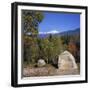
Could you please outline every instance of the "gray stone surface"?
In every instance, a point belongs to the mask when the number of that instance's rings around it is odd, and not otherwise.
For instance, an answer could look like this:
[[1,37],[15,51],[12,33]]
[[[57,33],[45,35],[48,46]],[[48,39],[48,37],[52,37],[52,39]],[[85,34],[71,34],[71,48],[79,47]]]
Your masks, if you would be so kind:
[[41,59],[39,59],[37,65],[39,67],[45,66],[46,64],[45,60]]
[[78,68],[76,63],[75,60],[74,56],[68,51],[65,51],[59,55],[58,62],[58,68],[63,70],[67,70],[76,69]]

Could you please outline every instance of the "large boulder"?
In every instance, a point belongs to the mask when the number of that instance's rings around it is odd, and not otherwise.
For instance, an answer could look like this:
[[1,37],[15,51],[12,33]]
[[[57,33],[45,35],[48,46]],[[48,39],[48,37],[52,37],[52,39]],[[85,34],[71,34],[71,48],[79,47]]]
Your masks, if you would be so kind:
[[68,51],[65,51],[59,55],[58,62],[58,68],[61,69],[65,70],[67,69],[71,70],[69,69],[77,69],[77,64],[76,64],[74,56]]
[[46,64],[45,60],[43,59],[39,59],[37,65],[39,67],[45,66]]

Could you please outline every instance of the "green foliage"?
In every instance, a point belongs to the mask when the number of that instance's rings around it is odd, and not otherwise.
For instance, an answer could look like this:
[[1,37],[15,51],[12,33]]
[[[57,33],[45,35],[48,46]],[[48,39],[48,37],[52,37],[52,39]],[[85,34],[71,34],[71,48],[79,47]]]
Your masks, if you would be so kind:
[[42,13],[38,11],[22,10],[22,20],[23,24],[22,22],[22,27],[25,33],[28,33],[29,32],[32,36],[33,34],[36,35],[38,34],[38,27],[39,23],[43,20],[44,17]]
[[43,19],[44,18],[42,13],[38,11],[23,10],[22,11],[22,29],[24,33],[24,60],[28,62],[29,63],[30,62],[35,63],[37,61],[39,49],[37,40],[38,30],[38,26],[39,24]]
[[60,37],[49,35],[49,37],[41,39],[40,38],[38,39],[39,53],[39,58],[44,58],[42,59],[46,60],[47,63],[51,63],[54,58],[59,57],[57,56],[61,53],[63,46],[62,48],[62,43]]

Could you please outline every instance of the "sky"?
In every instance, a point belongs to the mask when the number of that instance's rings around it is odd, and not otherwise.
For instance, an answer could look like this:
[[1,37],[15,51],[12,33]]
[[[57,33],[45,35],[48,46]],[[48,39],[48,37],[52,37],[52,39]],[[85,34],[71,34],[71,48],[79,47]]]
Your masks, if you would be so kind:
[[70,13],[55,12],[43,12],[44,16],[44,18],[40,24],[39,27],[39,32],[40,34],[53,33],[57,33],[66,31],[71,30],[73,30],[77,28],[80,28],[80,14]]

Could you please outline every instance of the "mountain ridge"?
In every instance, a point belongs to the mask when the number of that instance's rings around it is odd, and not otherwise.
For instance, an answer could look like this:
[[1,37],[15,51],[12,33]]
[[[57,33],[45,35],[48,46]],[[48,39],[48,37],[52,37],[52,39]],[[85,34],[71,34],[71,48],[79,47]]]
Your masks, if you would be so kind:
[[55,33],[51,34],[53,33],[45,34],[39,34],[40,39],[41,38],[45,38],[49,36],[50,34],[54,36],[63,36],[70,35],[68,36],[73,35],[80,34],[80,28],[77,28],[73,30],[70,30],[58,33]]

